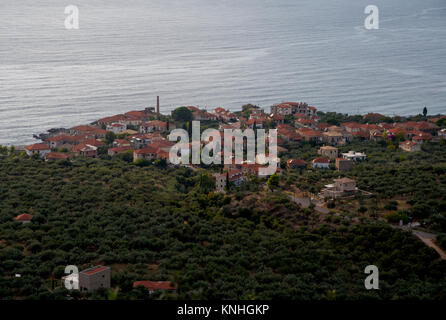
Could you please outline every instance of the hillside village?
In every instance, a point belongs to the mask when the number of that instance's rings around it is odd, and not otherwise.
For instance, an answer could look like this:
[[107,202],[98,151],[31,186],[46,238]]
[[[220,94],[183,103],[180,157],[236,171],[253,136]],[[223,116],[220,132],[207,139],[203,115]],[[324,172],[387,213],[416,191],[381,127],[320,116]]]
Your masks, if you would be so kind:
[[[359,150],[352,150],[340,153],[338,147],[348,146],[352,141],[361,141],[390,142],[407,152],[419,152],[423,143],[430,142],[439,142],[446,139],[446,129],[442,129],[437,123],[445,123],[446,116],[426,117],[419,121],[397,121],[377,113],[371,113],[361,116],[359,121],[349,121],[334,125],[320,120],[323,114],[314,107],[302,102],[284,102],[271,106],[269,114],[257,106],[245,105],[240,112],[234,112],[218,107],[212,113],[193,106],[181,107],[189,110],[190,118],[185,121],[161,114],[158,96],[156,109],[152,107],[141,110],[136,110],[103,118],[87,125],[80,125],[67,129],[60,129],[49,134],[42,142],[26,146],[25,151],[28,156],[39,156],[47,161],[62,160],[71,160],[77,157],[85,157],[96,158],[101,156],[120,157],[134,162],[149,161],[161,161],[165,164],[169,165],[169,150],[175,143],[168,140],[168,134],[178,126],[190,130],[190,120],[200,121],[220,131],[223,138],[223,129],[277,129],[278,137],[278,152],[282,162],[277,171],[309,168],[318,170],[327,169],[332,165],[334,170],[348,172],[357,161],[366,161],[367,155]],[[216,191],[224,193],[230,183],[236,186],[240,185],[251,175],[257,175],[262,164],[245,161],[241,164],[225,164],[215,176]],[[318,152],[319,156],[308,162],[303,160],[289,157],[287,146],[301,142],[319,146]],[[330,187],[322,190],[319,196],[335,198],[351,194],[355,188],[350,180],[346,182],[348,188],[338,181]],[[186,165],[193,169],[195,165]]]
[[[351,228],[368,226],[366,221],[387,220],[394,228],[409,230],[422,241],[424,246],[434,248],[433,258],[446,259],[445,249],[446,237],[432,233],[446,230],[446,220],[437,213],[445,211],[444,184],[444,146],[446,142],[446,115],[433,116],[421,115],[407,118],[389,117],[374,113],[353,116],[320,112],[314,107],[302,102],[289,102],[273,105],[269,113],[256,106],[246,105],[239,111],[232,112],[220,107],[211,112],[192,106],[176,108],[170,115],[161,114],[158,99],[156,108],[145,108],[103,118],[92,123],[50,131],[41,142],[8,152],[12,166],[22,158],[21,165],[27,165],[30,173],[34,175],[36,165],[66,172],[59,180],[45,179],[42,174],[37,177],[49,184],[55,183],[62,191],[53,194],[62,197],[64,205],[56,205],[64,210],[66,203],[79,207],[75,221],[87,218],[83,213],[92,210],[101,218],[108,209],[96,206],[100,203],[107,207],[117,199],[126,204],[113,209],[113,218],[125,216],[125,212],[135,212],[127,226],[137,233],[148,228],[160,228],[166,225],[163,219],[170,219],[176,210],[182,210],[189,219],[204,217],[213,223],[215,215],[210,207],[215,205],[216,215],[230,219],[228,230],[232,230],[240,217],[254,225],[279,230],[285,227],[297,232],[344,233]],[[268,177],[259,176],[260,163],[247,162],[216,165],[174,165],[169,162],[169,150],[175,143],[168,140],[169,133],[176,128],[190,129],[192,120],[201,120],[201,129],[216,128],[223,134],[223,129],[239,129],[254,128],[277,129],[279,165],[276,173]],[[113,274],[121,274],[124,268],[121,261],[136,261],[112,256],[94,260],[84,259],[82,264],[86,269],[80,272],[78,282],[82,296],[90,296],[125,283],[124,294],[135,295],[148,291],[151,297],[184,295],[184,283],[173,276],[178,254],[167,255],[170,260],[164,264],[150,264],[150,272],[133,272],[131,277],[113,278]],[[36,205],[34,197],[25,204],[13,197],[9,202],[14,206],[21,205],[4,220],[18,229],[45,227],[43,211],[54,215],[57,222],[61,213],[49,207],[53,204]],[[190,222],[182,217],[172,229],[182,240]],[[140,238],[131,243],[132,252],[151,244]],[[85,176],[71,175],[71,169],[85,171]],[[179,205],[172,198],[172,189],[183,202]],[[90,190],[80,199],[79,193],[76,188]],[[63,276],[59,288],[64,286],[71,276]],[[84,250],[97,250],[93,240]],[[4,175],[13,181],[17,177],[4,170]],[[197,241],[197,245],[207,248],[207,241]],[[133,227],[134,222],[148,224],[140,228]],[[173,272],[153,276],[157,270]],[[20,278],[26,274],[26,270],[14,274]],[[111,178],[102,178],[103,172],[109,172]],[[29,252],[39,250],[29,244]],[[104,159],[108,161],[92,161],[88,158]],[[222,235],[226,233],[218,231],[208,233]],[[64,217],[62,223],[72,223]],[[377,238],[374,230],[370,239]],[[148,214],[147,219],[136,218]],[[67,214],[71,215],[72,209],[66,209]],[[97,167],[102,173],[96,175]],[[129,245],[124,243],[127,253]],[[33,183],[19,183],[27,186]]]

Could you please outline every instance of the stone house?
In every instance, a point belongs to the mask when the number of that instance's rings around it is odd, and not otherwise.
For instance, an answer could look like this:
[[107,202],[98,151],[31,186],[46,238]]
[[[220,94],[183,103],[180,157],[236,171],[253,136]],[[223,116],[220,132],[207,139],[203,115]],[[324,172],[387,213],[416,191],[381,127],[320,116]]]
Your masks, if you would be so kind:
[[110,267],[104,266],[97,266],[84,270],[79,273],[79,288],[81,292],[93,291],[99,289],[103,288],[105,289],[110,288],[111,284],[110,275]]
[[318,154],[328,158],[331,159],[336,159],[338,156],[338,150],[336,147],[328,146],[323,146],[318,150]]

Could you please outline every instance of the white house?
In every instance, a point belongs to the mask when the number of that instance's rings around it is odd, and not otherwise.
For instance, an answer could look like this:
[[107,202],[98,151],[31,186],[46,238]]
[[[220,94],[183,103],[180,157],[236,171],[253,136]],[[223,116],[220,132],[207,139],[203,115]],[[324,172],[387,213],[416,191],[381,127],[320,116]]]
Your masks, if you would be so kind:
[[316,169],[328,169],[329,167],[329,159],[327,158],[317,158],[312,161],[312,167]]
[[35,154],[39,154],[40,157],[45,157],[45,155],[51,152],[51,150],[49,146],[45,144],[39,143],[31,145],[25,147],[26,152],[28,156],[31,156]]
[[361,161],[366,159],[367,157],[365,153],[358,152],[352,151],[347,152],[349,153],[342,153],[342,157],[345,159],[356,161]]
[[111,131],[115,133],[115,134],[119,134],[126,130],[127,128],[128,127],[124,124],[120,123],[111,123],[113,124],[107,125],[106,129],[107,131]]

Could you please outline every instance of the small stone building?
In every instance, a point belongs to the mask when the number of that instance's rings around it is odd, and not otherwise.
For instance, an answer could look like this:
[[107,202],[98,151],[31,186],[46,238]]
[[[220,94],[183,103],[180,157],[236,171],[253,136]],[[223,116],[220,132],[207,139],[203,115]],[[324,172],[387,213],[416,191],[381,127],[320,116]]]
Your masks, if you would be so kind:
[[342,172],[347,171],[349,171],[352,167],[354,163],[352,160],[340,158],[336,158],[335,165],[337,170]]
[[338,150],[336,147],[330,146],[323,146],[318,150],[318,154],[319,154],[330,159],[336,159],[338,156]]
[[321,190],[321,192],[324,197],[335,198],[350,196],[355,194],[357,190],[355,180],[354,180],[347,178],[341,178],[339,179],[335,179],[333,184],[326,185],[324,189]]
[[93,291],[98,289],[105,288],[110,288],[111,284],[110,275],[110,267],[104,266],[96,266],[91,268],[83,270],[79,274],[79,288],[81,292]]

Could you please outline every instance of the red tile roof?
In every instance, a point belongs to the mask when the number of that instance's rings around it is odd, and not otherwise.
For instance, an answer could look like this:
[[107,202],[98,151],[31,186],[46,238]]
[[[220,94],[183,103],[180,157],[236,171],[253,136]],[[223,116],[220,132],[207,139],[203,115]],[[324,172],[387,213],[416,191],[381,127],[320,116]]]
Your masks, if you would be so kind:
[[71,130],[84,131],[92,131],[96,129],[97,128],[91,127],[93,126],[83,125],[78,125],[80,126],[76,126],[69,129]]
[[88,274],[89,275],[102,271],[106,270],[108,268],[105,266],[98,266],[88,269],[82,271],[82,273]]
[[29,214],[28,214],[24,213],[26,214],[21,214],[15,217],[14,219],[17,221],[30,221],[33,217],[33,215]]
[[126,113],[125,112],[125,116],[136,118],[140,118],[139,119],[146,117],[146,114],[144,112],[140,111],[130,111]]
[[341,127],[356,128],[361,128],[361,125],[359,123],[355,122],[345,122],[347,123],[343,123],[342,122]]
[[40,143],[36,143],[38,144],[34,144],[24,147],[27,149],[25,150],[33,151],[50,150],[50,147],[48,145]]
[[152,147],[148,146],[148,147],[140,149],[137,149],[133,151],[137,154],[148,154],[153,153],[154,155],[157,151],[158,150]]
[[287,164],[296,165],[306,165],[306,162],[304,160],[298,159],[289,159],[288,161],[287,159]]
[[400,143],[400,145],[412,146],[416,145],[416,143],[412,141],[408,140],[405,141]]
[[157,120],[152,120],[154,121],[151,121],[144,123],[141,124],[142,127],[167,127],[167,122],[165,122]]
[[85,152],[96,150],[98,149],[96,148],[98,147],[87,144],[82,143],[73,147],[73,152],[78,152],[76,153]]
[[119,147],[109,148],[108,151],[111,151],[115,153],[123,153],[129,150],[134,150],[129,146],[125,146],[123,147]]
[[104,146],[105,144],[105,143],[99,140],[95,139],[84,139],[86,140],[82,140],[81,143],[94,146],[97,147]]
[[118,114],[118,115],[111,116],[100,119],[97,121],[100,123],[111,122],[109,123],[114,122],[128,120],[128,117],[122,114]]
[[306,115],[302,113],[297,113],[293,115],[295,116],[293,117],[298,118],[306,118]]
[[149,290],[174,290],[176,289],[176,285],[168,281],[135,281],[133,284],[133,288],[137,288],[138,286],[142,286],[148,289]]
[[313,161],[313,163],[329,163],[329,159],[327,158],[315,158]]
[[50,159],[57,160],[62,159],[60,160],[68,159],[70,156],[68,154],[56,152],[51,152],[46,155],[46,159]]

